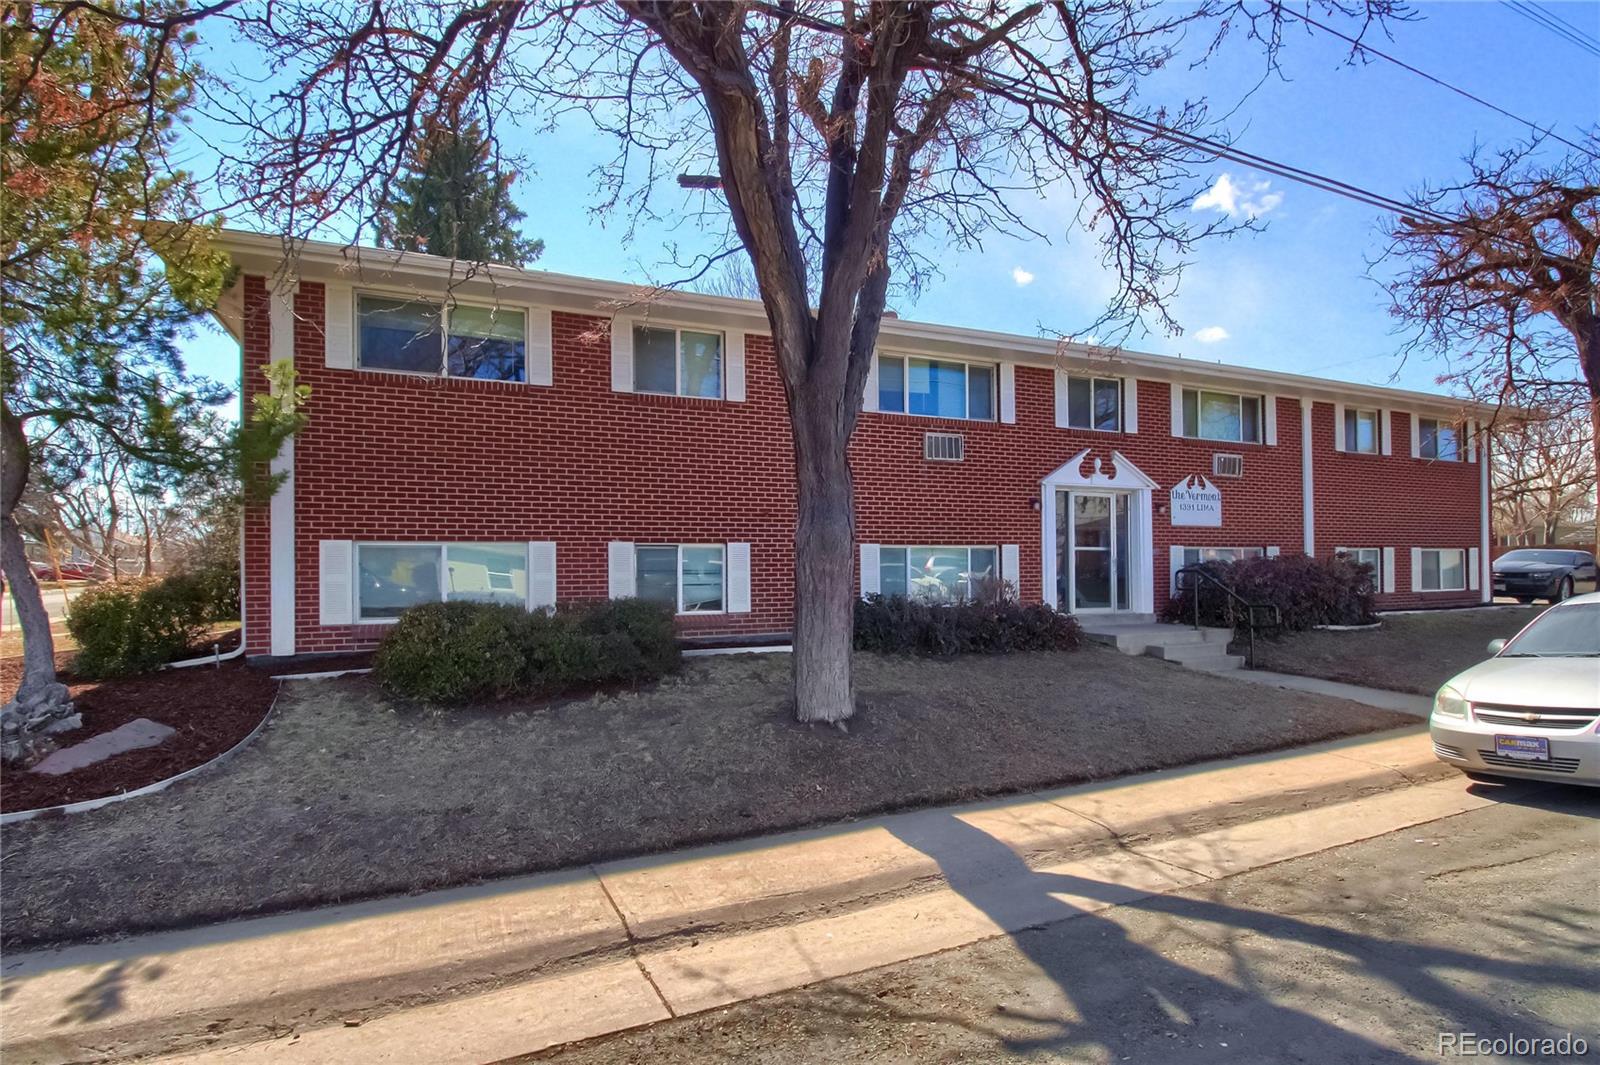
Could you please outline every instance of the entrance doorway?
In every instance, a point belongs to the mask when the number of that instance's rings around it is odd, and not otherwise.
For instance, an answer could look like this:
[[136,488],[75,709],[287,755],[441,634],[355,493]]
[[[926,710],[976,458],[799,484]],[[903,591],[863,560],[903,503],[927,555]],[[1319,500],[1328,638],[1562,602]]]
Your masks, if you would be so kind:
[[1057,537],[1058,608],[1075,613],[1129,610],[1131,584],[1129,571],[1131,508],[1129,492],[1061,490],[1056,493]]

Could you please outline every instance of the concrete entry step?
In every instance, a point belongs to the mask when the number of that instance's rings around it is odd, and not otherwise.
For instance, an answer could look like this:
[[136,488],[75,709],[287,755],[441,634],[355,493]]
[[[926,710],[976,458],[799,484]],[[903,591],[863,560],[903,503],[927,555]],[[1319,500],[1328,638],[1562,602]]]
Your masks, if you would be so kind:
[[1233,632],[1225,628],[1195,628],[1188,626],[1150,622],[1112,622],[1091,621],[1081,622],[1086,638],[1115,647],[1127,655],[1147,654],[1154,647],[1172,647],[1184,645],[1206,645],[1225,648]]
[[1237,669],[1244,661],[1243,656],[1230,654],[1226,651],[1226,644],[1216,642],[1150,646],[1145,653],[1150,656],[1180,664],[1193,669],[1214,670]]

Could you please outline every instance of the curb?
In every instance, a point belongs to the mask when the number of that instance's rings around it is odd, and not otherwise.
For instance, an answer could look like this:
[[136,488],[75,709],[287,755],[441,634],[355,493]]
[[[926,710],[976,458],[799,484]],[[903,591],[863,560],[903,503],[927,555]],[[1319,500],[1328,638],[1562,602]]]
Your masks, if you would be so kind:
[[68,804],[10,812],[0,814],[0,826],[11,825],[47,816],[66,815],[88,812],[116,803],[158,793],[203,771],[225,762],[244,749],[264,728],[275,710],[280,686],[262,719],[254,728],[231,747],[207,761],[183,771],[171,777],[129,791]]

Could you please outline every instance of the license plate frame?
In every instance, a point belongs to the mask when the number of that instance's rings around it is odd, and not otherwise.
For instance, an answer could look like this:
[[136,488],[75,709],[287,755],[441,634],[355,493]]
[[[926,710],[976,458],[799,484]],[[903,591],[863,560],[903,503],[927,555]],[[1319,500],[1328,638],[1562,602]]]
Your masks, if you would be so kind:
[[1550,762],[1549,739],[1544,737],[1501,735],[1494,735],[1495,754],[1516,761],[1538,763],[1546,763]]

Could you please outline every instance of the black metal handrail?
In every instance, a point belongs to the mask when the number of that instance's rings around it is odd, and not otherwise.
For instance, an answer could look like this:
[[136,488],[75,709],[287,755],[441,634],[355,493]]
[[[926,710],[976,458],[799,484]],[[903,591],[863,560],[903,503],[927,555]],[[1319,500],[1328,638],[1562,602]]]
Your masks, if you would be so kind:
[[[1201,628],[1200,610],[1201,588],[1208,585],[1224,592],[1225,611],[1229,629],[1236,629],[1238,625],[1235,612],[1236,606],[1241,609],[1248,639],[1247,667],[1255,668],[1256,633],[1258,628],[1270,628],[1279,632],[1282,627],[1281,611],[1275,604],[1250,602],[1203,564],[1181,566],[1176,575],[1178,589],[1183,590],[1185,576],[1193,578],[1190,584],[1193,624],[1196,629]],[[1257,611],[1270,611],[1270,623],[1260,623],[1257,619]]]

